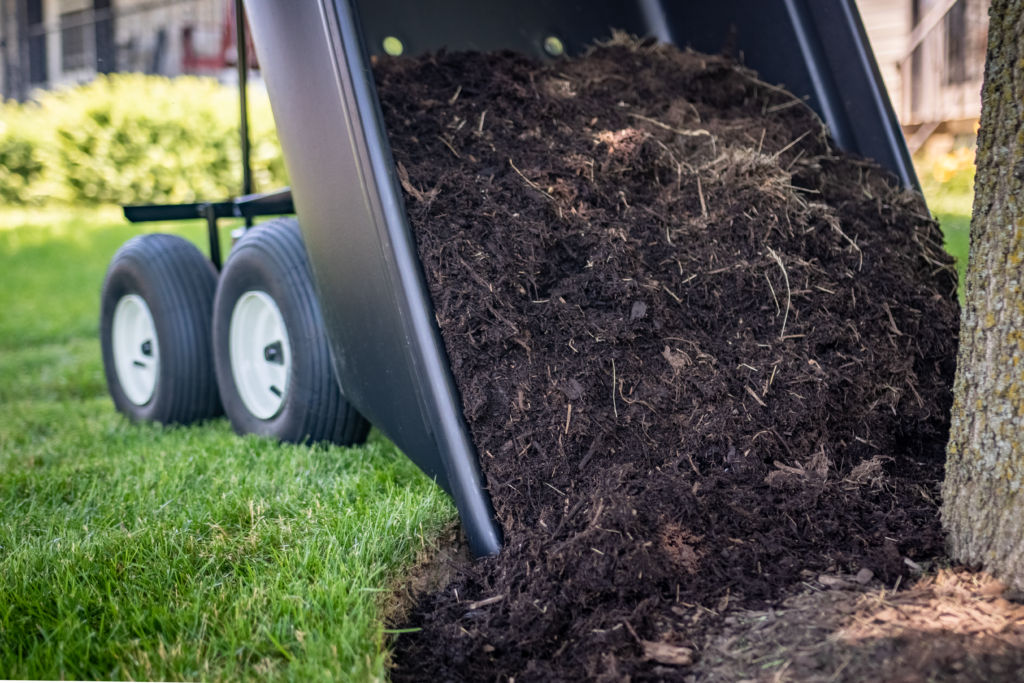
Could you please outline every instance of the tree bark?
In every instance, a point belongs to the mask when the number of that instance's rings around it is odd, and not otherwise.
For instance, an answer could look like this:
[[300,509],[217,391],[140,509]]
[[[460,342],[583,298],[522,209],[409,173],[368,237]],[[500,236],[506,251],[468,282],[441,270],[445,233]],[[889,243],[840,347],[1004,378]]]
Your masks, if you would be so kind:
[[966,305],[963,310],[942,513],[951,556],[970,565],[981,565],[1017,589],[1024,589],[1024,292],[1021,285],[1024,280],[1024,0],[992,0],[977,158],[977,170],[966,284]]

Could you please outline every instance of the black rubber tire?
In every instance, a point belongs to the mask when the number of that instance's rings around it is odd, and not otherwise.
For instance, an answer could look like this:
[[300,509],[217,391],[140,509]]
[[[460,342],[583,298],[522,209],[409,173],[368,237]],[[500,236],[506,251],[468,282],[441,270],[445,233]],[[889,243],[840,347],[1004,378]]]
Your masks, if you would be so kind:
[[[100,335],[105,374],[110,394],[117,409],[133,419],[185,425],[219,415],[222,411],[215,376],[211,334],[212,312],[217,276],[212,264],[196,247],[181,237],[164,234],[149,234],[132,238],[117,251],[108,268],[101,295]],[[159,345],[160,364],[153,395],[145,405],[138,405],[129,400],[122,388],[114,364],[112,334],[114,311],[121,298],[129,294],[139,295],[151,311]]]
[[[333,367],[330,348],[314,287],[310,265],[297,221],[290,218],[279,218],[249,229],[233,248],[221,274],[214,302],[213,339],[217,379],[225,412],[237,434],[255,434],[274,437],[284,442],[301,443],[327,442],[346,446],[364,442],[371,426],[343,397]],[[240,396],[233,377],[229,348],[230,321],[237,301],[249,291],[261,291],[272,298],[280,311],[287,331],[292,358],[287,390],[279,412],[267,419],[261,419],[250,412]]]

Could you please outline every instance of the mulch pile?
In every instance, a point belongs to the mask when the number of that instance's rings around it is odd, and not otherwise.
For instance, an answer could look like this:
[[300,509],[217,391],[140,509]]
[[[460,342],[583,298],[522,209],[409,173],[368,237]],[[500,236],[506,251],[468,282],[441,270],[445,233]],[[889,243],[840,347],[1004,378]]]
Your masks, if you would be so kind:
[[582,58],[543,63],[512,53],[462,53],[380,61],[375,68],[381,104],[439,324],[506,543],[501,555],[464,567],[448,586],[422,596],[403,626],[422,629],[397,641],[393,679],[442,681],[685,680],[699,654],[699,631],[730,606],[764,607],[812,575],[868,569],[890,586],[910,565],[942,554],[936,484],[941,480],[958,330],[955,273],[922,201],[876,164],[838,152],[819,119],[803,102],[729,59],[618,38]]

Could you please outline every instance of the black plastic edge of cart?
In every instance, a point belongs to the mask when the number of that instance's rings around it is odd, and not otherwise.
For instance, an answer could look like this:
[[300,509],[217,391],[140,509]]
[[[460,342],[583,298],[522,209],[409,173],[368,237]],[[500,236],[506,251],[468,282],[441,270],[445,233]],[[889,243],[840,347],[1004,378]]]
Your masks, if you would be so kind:
[[502,538],[467,427],[413,241],[381,117],[366,53],[350,5],[323,0],[284,3],[271,0],[251,0],[246,6],[292,184],[296,208],[310,259],[338,377],[347,400],[452,496],[459,511],[471,551],[478,557],[499,552]]
[[[364,169],[368,161],[377,189],[370,197],[380,203],[377,209],[384,221],[377,223],[382,245],[390,241],[392,251],[384,259],[391,267],[391,281],[402,290],[398,298],[402,321],[416,342],[409,348],[412,374],[418,386],[415,393],[434,439],[450,492],[456,503],[471,550],[475,556],[495,555],[500,551],[503,539],[481,469],[478,455],[463,415],[462,404],[437,322],[406,210],[366,50],[355,7],[344,0],[333,0],[338,34],[349,72],[352,102],[357,108],[367,144],[362,150]],[[324,0],[326,9],[332,0]]]

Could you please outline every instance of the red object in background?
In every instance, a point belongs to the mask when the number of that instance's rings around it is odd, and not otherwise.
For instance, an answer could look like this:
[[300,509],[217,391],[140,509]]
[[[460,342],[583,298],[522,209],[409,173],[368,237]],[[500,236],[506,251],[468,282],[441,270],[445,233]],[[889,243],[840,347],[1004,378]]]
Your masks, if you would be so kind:
[[[237,51],[236,47],[234,2],[227,2],[225,16],[221,26],[221,35],[220,48],[218,54],[207,56],[201,56],[196,52],[194,38],[195,26],[187,26],[182,29],[182,44],[183,48],[182,71],[186,74],[194,74],[204,72],[215,72],[230,67],[234,67],[237,63]],[[246,44],[249,68],[259,70],[259,65],[247,19],[246,20]]]

